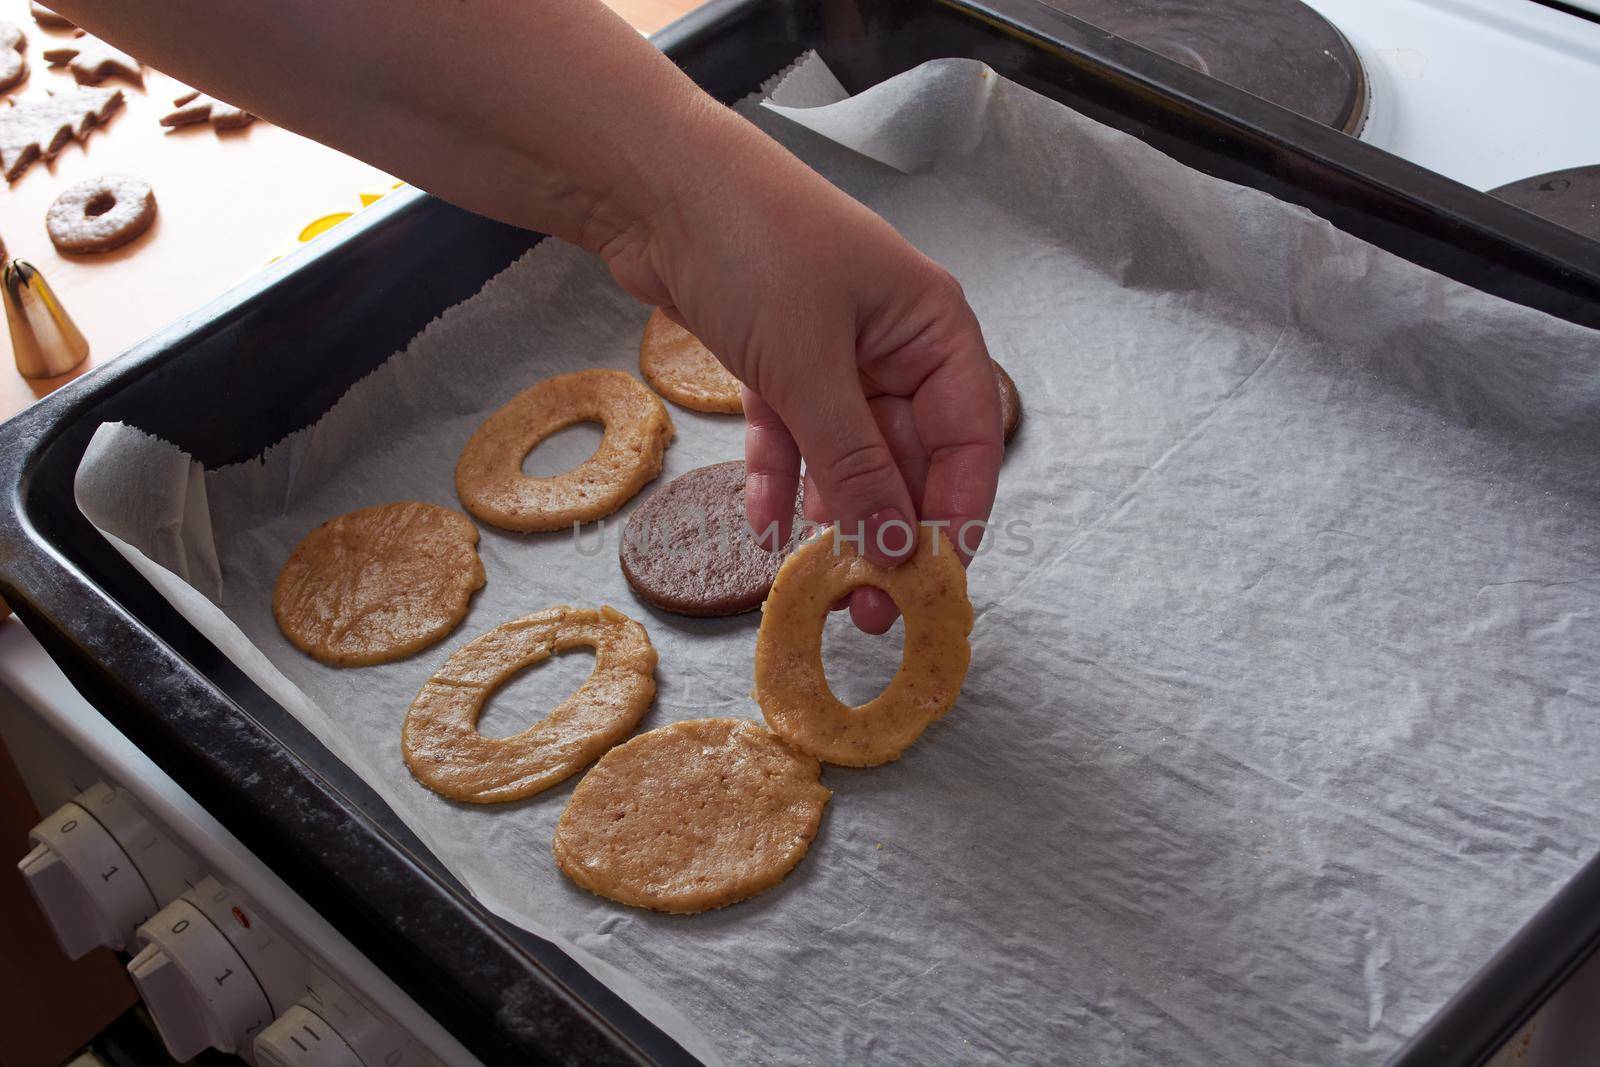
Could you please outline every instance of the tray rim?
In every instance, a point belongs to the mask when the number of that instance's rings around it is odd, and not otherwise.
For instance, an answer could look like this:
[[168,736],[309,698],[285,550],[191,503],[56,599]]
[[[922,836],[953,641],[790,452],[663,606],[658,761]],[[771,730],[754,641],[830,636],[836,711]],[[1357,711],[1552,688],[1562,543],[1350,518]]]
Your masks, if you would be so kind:
[[[0,426],[0,592],[78,687],[104,692],[109,700],[139,692],[149,723],[126,709],[108,719],[138,741],[141,734],[168,756],[156,761],[210,808],[237,793],[235,784],[216,777],[220,759],[169,731],[143,730],[161,720],[156,698],[172,694],[168,680],[182,679],[185,692],[231,714],[325,803],[325,813],[359,825],[410,879],[456,907],[459,932],[538,971],[538,962],[506,939],[498,921],[461,888],[445,884],[223,690],[193,667],[44,536],[29,518],[24,495],[37,462],[74,421],[112,394],[182,355],[181,341],[269,296],[283,280],[306,271],[371,231],[437,203],[409,186],[392,194],[335,230],[135,345],[120,358],[79,378]],[[1430,189],[1443,201],[1469,196],[1475,217],[1445,212],[1465,230],[1525,249],[1557,271],[1582,279],[1600,279],[1600,247],[1551,223],[1208,78],[1032,0],[933,0],[928,5],[992,23],[1042,51],[1065,55],[1176,102],[1222,127],[1234,127],[1413,204]],[[1388,1062],[1399,1065],[1481,1062],[1515,1033],[1555,987],[1600,947],[1600,861],[1590,859]],[[817,0],[714,0],[651,38],[670,55],[765,10],[813,5]],[[570,1012],[574,1025],[602,1038],[623,1062],[671,1059],[676,1047],[645,1049],[620,1032],[556,976],[543,971],[544,990]],[[158,685],[81,656],[77,640],[90,628],[101,642],[112,639],[153,654],[162,674]],[[107,617],[72,627],[78,597],[96,600]],[[439,991],[407,989],[426,1007]],[[504,1048],[483,1046],[485,1058],[498,1059]],[[1371,165],[1367,173],[1355,169],[1352,159]]]

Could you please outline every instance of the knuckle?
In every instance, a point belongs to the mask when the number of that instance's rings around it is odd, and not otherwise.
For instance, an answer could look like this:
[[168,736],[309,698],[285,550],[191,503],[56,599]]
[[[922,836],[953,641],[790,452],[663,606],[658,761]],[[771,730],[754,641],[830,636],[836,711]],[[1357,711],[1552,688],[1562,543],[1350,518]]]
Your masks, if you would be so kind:
[[936,264],[933,268],[932,288],[941,297],[947,300],[965,302],[965,291],[958,279],[946,269]]
[[746,412],[746,424],[749,429],[758,433],[778,432],[780,431],[787,432],[781,418],[771,411],[758,414]]
[[893,456],[885,444],[871,442],[846,449],[831,458],[826,466],[829,497],[848,496],[872,491],[895,470]]

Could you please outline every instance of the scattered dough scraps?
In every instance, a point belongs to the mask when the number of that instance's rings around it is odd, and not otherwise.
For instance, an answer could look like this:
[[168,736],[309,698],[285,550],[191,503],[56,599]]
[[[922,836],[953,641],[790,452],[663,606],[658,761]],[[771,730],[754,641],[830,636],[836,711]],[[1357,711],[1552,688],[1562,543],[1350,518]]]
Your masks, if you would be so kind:
[[814,839],[831,792],[820,783],[820,764],[752,722],[733,718],[682,721],[644,734],[608,752],[579,783],[557,825],[552,849],[560,869],[582,888],[624,904],[671,913],[690,914],[735,903],[775,886],[801,861]]
[[109,76],[121,77],[137,85],[143,85],[142,64],[130,55],[93,36],[83,35],[42,50],[43,57],[54,65],[66,65],[79,83],[93,85]]
[[174,99],[174,110],[160,120],[161,126],[176,127],[208,122],[217,130],[240,128],[255,121],[255,115],[195,90],[191,90]]
[[39,25],[52,28],[65,29],[76,28],[72,22],[36,0],[31,0],[30,5],[31,15]]

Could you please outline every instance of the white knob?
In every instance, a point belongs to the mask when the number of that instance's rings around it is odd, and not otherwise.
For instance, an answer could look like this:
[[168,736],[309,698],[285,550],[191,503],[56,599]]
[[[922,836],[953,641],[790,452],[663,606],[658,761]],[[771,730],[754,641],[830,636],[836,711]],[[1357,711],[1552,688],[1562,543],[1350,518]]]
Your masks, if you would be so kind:
[[67,803],[29,832],[34,848],[18,867],[66,954],[75,959],[101,944],[119,950],[131,945],[135,928],[154,912],[158,904],[134,863],[104,826],[78,803]]
[[259,1064],[269,1067],[364,1067],[362,1061],[330,1024],[303,1004],[294,1004],[255,1040],[255,1053]]
[[41,844],[35,847],[17,866],[64,952],[70,959],[77,959],[98,947],[117,940],[117,931],[91,897],[85,887],[58,853]]
[[286,1010],[307,988],[310,968],[304,956],[276,933],[246,897],[208,876],[182,895],[211,920],[245,962],[267,996],[275,1013]]
[[139,809],[136,800],[124,790],[104,783],[98,783],[73,798],[75,803],[87,810],[109,833],[136,867],[158,904],[166,903],[200,880],[205,875],[198,862],[152,825]]
[[273,1014],[267,997],[243,959],[217,927],[190,901],[180,897],[139,928],[138,935],[145,945],[128,968],[173,1058],[184,1062],[208,1047],[248,1055],[253,1038],[269,1024]]
[[225,1026],[200,996],[198,988],[165,951],[150,943],[130,963],[128,969],[144,1002],[155,1020],[164,1043],[173,1058],[186,1062],[201,1052],[226,1039]]
[[403,1029],[370,1011],[335,982],[324,980],[312,983],[302,1001],[335,1028],[367,1067],[438,1067],[436,1060],[419,1046],[414,1044]]
[[[375,1014],[333,981],[319,974],[313,974],[304,996],[258,1038],[255,1052],[263,1065],[311,1065],[336,1064],[351,1067],[440,1067],[437,1060],[412,1041],[402,1028]],[[338,1039],[338,1043],[316,1041],[317,1037]],[[315,1033],[300,1029],[309,1024]]]

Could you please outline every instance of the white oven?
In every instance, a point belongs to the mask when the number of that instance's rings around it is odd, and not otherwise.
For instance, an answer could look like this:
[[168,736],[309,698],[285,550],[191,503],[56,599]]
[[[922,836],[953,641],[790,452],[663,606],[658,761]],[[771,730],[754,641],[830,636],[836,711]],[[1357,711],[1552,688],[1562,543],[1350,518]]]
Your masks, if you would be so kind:
[[[312,1064],[363,1067],[476,1062],[466,1050],[78,694],[18,622],[0,624],[0,731],[43,817],[33,835],[31,851],[16,861],[65,953],[74,957],[102,945],[125,954],[130,972],[172,1053],[180,1060],[212,1047],[264,1064]],[[1348,91],[1358,110],[1347,122],[1366,141],[1484,191],[1561,169],[1600,166],[1600,0],[1568,0],[1569,10],[1531,0],[1307,0],[1348,43],[1360,65]],[[1600,1063],[1600,959],[1591,959],[1496,1058],[1496,1067]],[[1206,70],[1205,47],[1172,34],[1157,49]],[[1054,0],[1062,9],[1079,14],[1096,0]],[[1161,0],[1124,7],[1159,9]]]
[[75,958],[103,945],[120,953],[173,1058],[183,1061],[211,1047],[268,1067],[401,1067],[474,1064],[478,1061],[78,694],[20,623],[13,619],[0,624],[0,733],[42,818],[30,836],[31,852],[13,858],[64,953]]

